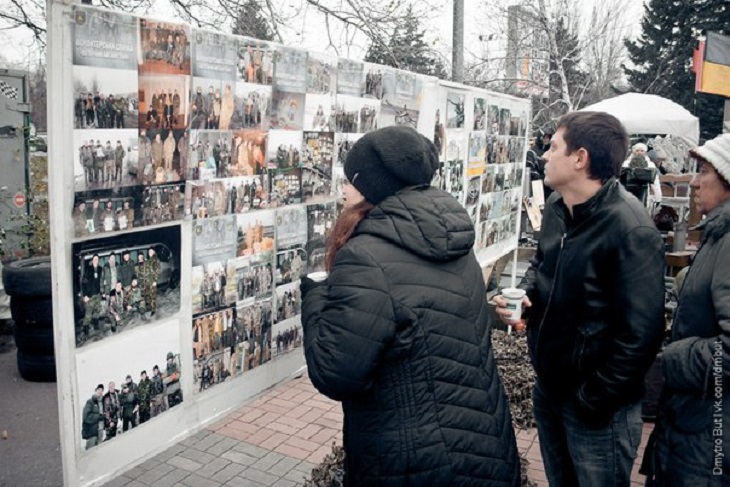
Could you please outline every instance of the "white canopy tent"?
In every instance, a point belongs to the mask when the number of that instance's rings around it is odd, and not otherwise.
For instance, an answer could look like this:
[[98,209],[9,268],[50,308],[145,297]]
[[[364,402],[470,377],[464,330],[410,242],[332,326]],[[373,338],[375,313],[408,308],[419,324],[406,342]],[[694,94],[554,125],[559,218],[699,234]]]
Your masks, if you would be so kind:
[[657,95],[634,93],[629,93],[608,99],[583,108],[580,111],[601,111],[609,113],[617,117],[623,124],[629,134],[643,134],[670,135],[680,138],[691,147],[697,146],[699,142],[699,119],[679,104]]

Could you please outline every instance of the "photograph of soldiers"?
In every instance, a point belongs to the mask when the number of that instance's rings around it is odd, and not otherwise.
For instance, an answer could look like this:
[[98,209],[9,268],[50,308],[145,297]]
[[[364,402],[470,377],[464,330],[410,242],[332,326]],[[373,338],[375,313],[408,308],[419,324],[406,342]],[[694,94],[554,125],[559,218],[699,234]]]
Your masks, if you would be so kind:
[[510,109],[500,109],[499,116],[499,135],[509,135],[510,127]]
[[193,379],[197,393],[215,384],[223,382],[233,375],[237,375],[235,353],[236,346],[242,338],[241,326],[236,318],[237,310],[233,308],[228,308],[212,313],[195,315],[193,319],[193,353],[195,374]]
[[179,287],[180,231],[178,226],[134,234],[134,238],[122,235],[102,240],[87,240],[73,245],[74,261],[74,290],[78,300],[76,311],[76,343],[79,347],[177,313],[180,301]]
[[193,248],[192,265],[195,267],[217,262],[225,261],[236,257],[237,240],[238,230],[236,220],[236,215],[224,215],[226,216],[206,219],[199,219],[193,223]]
[[383,96],[383,76],[384,70],[383,66],[366,63],[365,68],[366,72],[365,77],[365,91],[364,96],[372,98],[381,99]]
[[500,165],[505,164],[509,162],[507,147],[508,137],[498,137],[496,145],[496,164]]
[[149,130],[156,129],[184,129],[188,127],[188,116],[190,112],[190,101],[187,95],[190,91],[190,77],[186,76],[166,75],[139,75],[139,127]]
[[208,312],[227,307],[229,303],[236,301],[235,267],[233,267],[233,261],[223,261],[206,264],[202,266],[193,267],[191,280],[192,282],[192,304],[193,314]]
[[305,130],[325,132],[334,132],[336,128],[336,105],[334,96],[327,94],[308,94],[305,98],[305,104],[304,127]]
[[422,88],[422,83],[420,78],[414,74],[398,70],[388,69],[383,74],[383,92],[380,113],[380,126],[395,125],[417,127],[420,107],[420,100]]
[[141,224],[146,226],[173,221],[180,219],[184,216],[184,184],[164,184],[166,185],[150,186],[144,187],[142,194],[141,214]]
[[493,204],[492,195],[484,195],[480,198],[479,221],[485,221],[489,219]]
[[236,81],[237,45],[238,41],[235,37],[217,33],[193,29],[191,38],[193,39],[191,47],[192,53],[192,76],[232,81]]
[[335,127],[337,132],[348,133],[359,133],[361,109],[366,100],[356,97],[341,95],[337,97],[335,106]]
[[274,74],[273,83],[274,91],[280,91],[300,93],[305,93],[307,86],[307,59],[308,55],[307,51],[294,48],[285,47],[281,46],[276,52],[274,56]]
[[447,98],[446,117],[446,128],[463,128],[465,121],[465,114],[464,110],[465,96],[463,93],[452,92],[448,92]]
[[343,167],[347,155],[352,146],[362,135],[360,134],[351,134],[335,133],[335,166]]
[[275,46],[271,45],[264,41],[249,39],[238,39],[239,43],[237,54],[238,59],[237,64],[237,76],[245,82],[263,85],[272,85],[273,71],[275,50]]
[[234,112],[231,124],[231,129],[268,129],[270,124],[272,91],[271,87],[248,83],[240,82],[235,85],[234,108]]
[[194,179],[203,180],[232,177],[231,159],[232,147],[232,133],[228,131],[204,131],[194,130],[190,139],[189,156],[189,162],[187,174],[187,179]]
[[74,131],[73,139],[74,149],[74,190],[79,191],[125,187],[140,184],[136,176],[138,163],[138,146],[137,129],[80,129]]
[[273,291],[273,283],[274,279],[272,265],[268,259],[263,260],[257,259],[240,258],[235,260],[235,284],[236,288],[235,301],[243,301],[252,298],[263,298],[270,297]]
[[326,240],[330,233],[334,225],[335,218],[334,203],[329,203],[325,204],[314,204],[307,206],[307,225],[308,233],[306,246],[307,260],[305,274],[324,270],[324,260],[326,244]]
[[85,403],[82,414],[82,439],[85,440],[85,450],[88,450],[96,446],[104,440],[104,426],[103,403],[104,388],[103,384],[99,384],[95,389],[93,395]]
[[73,65],[93,66],[99,68],[112,68],[120,70],[137,70],[138,44],[138,18],[133,16],[78,6],[74,6],[72,26]]
[[304,109],[305,94],[301,93],[281,91],[274,90],[272,93],[272,104],[270,124],[270,129],[295,130],[303,130]]
[[302,158],[301,154],[303,142],[303,132],[298,131],[273,130],[269,132],[267,147],[267,168],[271,170],[274,169],[287,169],[300,167],[302,163]]
[[518,136],[520,132],[520,128],[521,120],[520,116],[516,114],[511,114],[509,122],[509,135],[514,136]]
[[[291,324],[278,324],[273,327],[272,354],[274,358],[298,348],[302,345],[302,332],[301,327]],[[288,313],[292,313],[295,307],[294,301],[298,300],[288,292],[282,296],[282,302],[279,306],[279,312],[284,307],[283,315]],[[295,316],[296,314],[290,315]]]
[[464,165],[462,160],[457,159],[455,160],[448,160],[444,162],[442,168],[443,174],[441,182],[441,188],[451,194],[459,201],[463,201],[464,195]]
[[156,130],[152,129],[139,132],[146,137],[147,141],[143,140],[139,144],[145,146],[145,152],[149,149],[149,158],[145,158],[146,162],[141,174],[141,183],[145,185],[170,183],[183,180],[187,171],[188,159],[189,134],[186,129],[173,130],[165,129]]
[[483,167],[486,163],[486,138],[484,132],[478,131],[468,133],[469,135],[468,158],[469,168],[476,168]]
[[280,245],[276,257],[276,286],[282,285],[297,281],[304,275],[306,258],[306,252],[302,245],[298,245],[292,248],[287,248]]
[[488,106],[486,127],[489,135],[499,135],[499,123],[500,111],[498,106],[489,104]]
[[73,66],[74,100],[74,129],[109,128],[121,129],[138,127],[138,82],[136,69],[133,71],[82,66]]
[[496,167],[492,166],[488,166],[483,176],[482,181],[481,194],[485,195],[494,191],[494,184],[496,171]]
[[274,326],[273,334],[277,352],[281,350],[281,345],[276,337],[281,331],[291,329],[292,322],[286,323],[287,321],[297,317],[301,312],[301,294],[298,282],[276,288],[277,289],[277,300],[276,298],[277,308],[276,323]]
[[262,176],[266,176],[266,165],[267,133],[256,130],[238,130],[233,132],[233,137],[231,149],[230,165],[230,169],[232,176],[252,176],[257,175]]
[[486,111],[486,99],[478,97],[474,98],[473,123],[473,131],[481,131],[486,129],[487,118]]
[[341,58],[339,58],[337,68],[337,95],[349,95],[355,97],[362,97],[365,89],[364,66],[362,62]]
[[271,360],[272,324],[272,302],[270,298],[247,305],[238,305],[236,314],[238,326],[242,334],[237,345],[238,362],[236,369],[240,374],[257,367]]
[[237,245],[237,256],[249,256],[256,255],[262,258],[272,257],[275,246],[275,229],[274,225],[275,215],[275,211],[267,211],[248,214],[243,214],[237,215],[238,236]]
[[307,70],[306,77],[307,83],[306,92],[310,94],[328,94],[331,96],[335,95],[337,80],[337,58],[320,53],[310,52],[307,58]]
[[190,29],[188,25],[162,22],[146,19],[140,19],[141,62],[138,69],[140,74],[154,73],[159,74],[189,75],[191,71],[189,37],[190,39]]
[[277,208],[294,204],[298,204],[302,202],[302,168],[293,168],[291,169],[273,169],[269,171],[270,190],[269,191],[269,208]]

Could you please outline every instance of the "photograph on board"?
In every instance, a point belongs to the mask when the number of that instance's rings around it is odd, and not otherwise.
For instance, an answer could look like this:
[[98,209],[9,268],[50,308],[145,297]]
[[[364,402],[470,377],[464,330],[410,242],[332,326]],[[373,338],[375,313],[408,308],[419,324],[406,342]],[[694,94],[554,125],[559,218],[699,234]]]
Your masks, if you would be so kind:
[[150,130],[155,129],[185,129],[188,125],[189,102],[188,97],[190,86],[190,76],[158,75],[145,75],[139,77],[139,127]]
[[510,121],[511,117],[510,114],[510,110],[502,108],[499,113],[499,135],[509,135],[510,127]]
[[383,95],[383,75],[387,68],[381,65],[368,63],[365,63],[364,69],[365,71],[365,87],[364,96],[370,98],[382,99]]
[[291,168],[287,169],[275,169],[269,170],[269,180],[270,184],[269,199],[269,208],[277,208],[294,204],[298,204],[302,202],[302,174],[303,170],[300,168]]
[[236,257],[237,235],[236,215],[226,215],[224,216],[215,218],[201,219],[193,222],[193,239],[192,266],[197,267],[209,264],[231,260]]
[[275,53],[274,74],[273,85],[275,91],[279,91],[305,93],[307,86],[307,62],[308,52],[304,50],[281,46]]
[[256,255],[258,256],[240,257],[228,261],[233,280],[234,291],[231,303],[248,300],[252,298],[259,299],[272,297],[274,280],[274,272],[272,262],[269,255]]
[[308,239],[307,212],[305,205],[287,208],[282,208],[276,211],[276,228],[277,250],[275,276],[275,282],[277,286],[298,281],[305,272],[307,259],[305,247]]
[[304,112],[305,94],[301,93],[273,90],[272,95],[272,106],[270,124],[270,129],[291,130],[302,130],[304,122]]
[[481,97],[474,97],[473,124],[473,130],[478,131],[485,130],[487,126],[487,109],[486,100]]
[[237,63],[237,77],[247,83],[253,83],[261,85],[271,85],[273,80],[273,73],[274,57],[276,50],[276,46],[264,41],[247,38],[238,38]]
[[318,202],[330,199],[332,191],[332,178],[334,147],[334,134],[330,132],[304,132],[302,162],[302,194],[303,202]]
[[185,128],[172,130],[168,129],[140,129],[139,146],[139,162],[136,168],[136,176],[138,181],[145,185],[170,183],[179,182],[184,179],[188,171],[189,159],[189,133]]
[[136,71],[138,59],[138,18],[130,15],[78,6],[73,6],[72,32],[73,52],[73,64],[103,68],[110,68]]
[[204,180],[224,178],[233,176],[231,165],[232,133],[228,131],[208,130],[194,130],[190,138],[189,158],[190,162],[187,173],[187,180]]
[[138,177],[137,170],[139,157],[138,148],[138,133],[136,129],[81,129],[73,131],[74,161],[74,192],[92,190],[117,188],[142,184]]
[[422,80],[420,76],[403,70],[387,69],[383,75],[383,90],[380,113],[380,126],[406,126],[416,129],[418,122],[422,92]]
[[298,286],[292,286],[282,287],[277,290],[277,321],[273,324],[272,333],[271,355],[273,360],[301,347],[303,336],[300,320],[296,318],[301,312],[301,298]]
[[78,347],[178,314],[180,303],[179,281],[180,277],[180,227],[176,225],[163,228],[85,241],[73,245],[73,283],[75,302],[75,327],[76,343]]
[[221,107],[221,92],[222,80],[215,78],[192,77],[190,96],[190,128],[194,130],[199,130],[208,129],[212,130],[216,129],[219,122]]
[[231,173],[235,176],[252,176],[257,175],[262,176],[266,174],[266,166],[267,132],[256,130],[238,130],[233,132],[233,137],[231,153]]
[[268,86],[264,86],[250,83],[238,82],[235,88],[235,95],[234,99],[235,107],[235,112],[231,124],[231,129],[262,130],[267,130],[270,124],[272,89]]
[[446,119],[446,128],[464,128],[465,120],[465,94],[457,92],[448,92],[447,96]]
[[73,66],[74,114],[74,129],[136,129],[138,125],[138,76],[136,70],[124,70],[84,66]]
[[255,255],[264,258],[271,258],[275,250],[275,211],[271,210],[237,215],[237,256],[250,256]]
[[81,434],[80,450],[84,451],[101,446],[121,435],[134,434],[155,418],[183,402],[183,396],[181,388],[180,327],[177,319],[149,326],[144,332],[140,330],[120,336],[113,344],[82,349],[76,355],[76,383],[82,399],[78,404],[77,429]]
[[305,248],[307,252],[306,274],[320,271],[324,271],[324,263],[326,248],[326,241],[334,225],[335,219],[335,204],[331,203],[321,204],[312,204],[307,206],[307,227],[308,233],[307,242]]
[[237,49],[238,41],[235,37],[215,32],[192,29],[192,76],[232,81],[236,80]]
[[337,69],[337,95],[347,95],[355,97],[363,97],[365,87],[364,70],[364,64],[359,61],[339,58]]
[[489,135],[499,135],[499,107],[495,105],[488,105],[487,120],[487,129]]
[[194,219],[205,218],[210,218],[268,208],[268,176],[248,176],[199,181],[188,181],[186,188],[186,200],[190,201],[190,213]]
[[151,73],[167,75],[190,75],[191,71],[190,46],[190,27],[186,24],[171,23],[142,18],[138,20],[141,26],[139,30],[141,50],[139,64],[140,75],[144,73]]
[[282,170],[300,167],[302,160],[303,131],[271,130],[268,135],[267,150],[267,168],[270,170]]
[[232,353],[241,337],[236,322],[235,307],[229,307],[221,310],[194,316],[192,321],[194,369],[193,381],[194,385],[193,392],[198,393],[233,376],[236,368],[234,355]]
[[307,70],[306,74],[307,82],[306,92],[309,94],[328,94],[333,97],[336,92],[337,82],[337,57],[327,55],[322,53],[310,52],[307,57]]
[[305,130],[316,131],[322,131],[331,132],[335,130],[335,100],[335,96],[328,94],[306,94],[305,105],[304,126]]
[[210,263],[192,268],[191,278],[192,302],[192,314],[198,314],[223,309],[236,302],[236,289],[235,270],[233,259]]

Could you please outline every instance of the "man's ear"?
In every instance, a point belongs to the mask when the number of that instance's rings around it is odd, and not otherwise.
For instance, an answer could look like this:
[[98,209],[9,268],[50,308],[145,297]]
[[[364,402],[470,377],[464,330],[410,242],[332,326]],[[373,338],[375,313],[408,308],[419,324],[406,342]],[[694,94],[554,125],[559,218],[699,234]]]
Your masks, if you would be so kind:
[[588,170],[590,166],[590,158],[589,154],[586,149],[581,147],[574,152],[575,161],[574,166],[576,170]]

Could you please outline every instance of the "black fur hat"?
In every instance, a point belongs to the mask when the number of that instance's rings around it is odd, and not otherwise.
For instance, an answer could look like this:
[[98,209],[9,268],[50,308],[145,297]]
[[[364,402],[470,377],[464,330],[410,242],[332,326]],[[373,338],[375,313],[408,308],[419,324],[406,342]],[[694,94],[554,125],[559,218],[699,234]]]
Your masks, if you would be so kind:
[[348,153],[344,166],[345,175],[366,200],[374,204],[378,204],[404,187],[417,185],[430,184],[434,174],[439,166],[438,153],[434,143],[410,127],[393,126],[384,128],[368,133],[356,142]]

